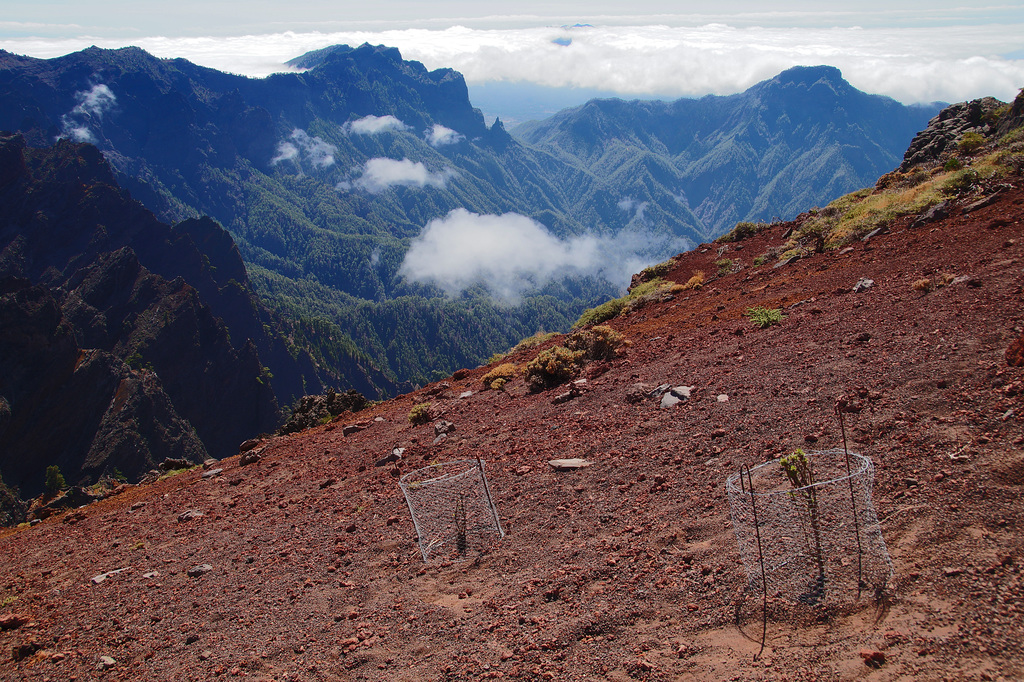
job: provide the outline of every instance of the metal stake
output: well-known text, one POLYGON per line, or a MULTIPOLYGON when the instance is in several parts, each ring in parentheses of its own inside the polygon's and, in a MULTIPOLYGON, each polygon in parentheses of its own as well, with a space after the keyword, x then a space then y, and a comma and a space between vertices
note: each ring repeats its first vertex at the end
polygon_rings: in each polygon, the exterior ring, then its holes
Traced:
POLYGON ((767 589, 765 569, 758 522, 756 506, 755 493, 749 466, 741 466, 740 473, 742 483, 745 471, 751 500, 751 506, 753 514, 755 533, 762 583, 762 635, 760 649, 754 660, 757 661, 763 652, 766 641, 767 619, 767 589))
POLYGON ((858 551, 857 560, 858 569, 857 582, 857 601, 861 598, 863 584, 862 561, 862 549, 861 540, 859 532, 859 524, 852 477, 852 470, 845 429, 845 425, 842 411, 838 400, 835 406, 835 411, 840 425, 843 441, 847 472, 847 477, 850 491, 851 507, 853 514, 854 527, 858 551))

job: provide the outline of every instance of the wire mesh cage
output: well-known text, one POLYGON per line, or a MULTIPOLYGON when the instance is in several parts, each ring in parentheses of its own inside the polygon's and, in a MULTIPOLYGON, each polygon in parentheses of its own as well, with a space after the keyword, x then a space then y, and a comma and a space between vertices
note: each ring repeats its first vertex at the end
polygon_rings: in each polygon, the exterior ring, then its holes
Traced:
POLYGON ((877 597, 883 592, 893 573, 892 565, 872 502, 874 467, 870 460, 862 455, 834 449, 804 453, 798 450, 793 456, 774 460, 733 474, 726 481, 734 530, 748 577, 748 590, 764 591, 766 596, 806 605, 838 604, 858 601, 862 595, 877 597))
POLYGON ((491 543, 505 537, 497 512, 491 497, 482 459, 435 464, 406 474, 399 480, 417 532, 420 549, 425 563, 439 556, 453 557, 464 556, 471 551, 482 551, 491 543))

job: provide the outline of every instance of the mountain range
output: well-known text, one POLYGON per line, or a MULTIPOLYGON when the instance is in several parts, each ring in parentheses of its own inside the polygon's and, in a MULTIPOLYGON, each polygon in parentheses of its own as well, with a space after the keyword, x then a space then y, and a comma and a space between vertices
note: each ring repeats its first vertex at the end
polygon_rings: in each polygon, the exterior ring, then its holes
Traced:
MULTIPOLYGON (((479 362, 539 330, 567 329, 585 309, 619 293, 632 272, 727 231, 737 221, 783 218, 867 184, 897 164, 908 143, 938 107, 910 107, 854 90, 830 67, 792 69, 739 95, 664 103, 598 100, 509 134, 499 120, 488 126, 469 100, 463 76, 449 69, 430 71, 391 48, 336 46, 304 55, 291 64, 296 71, 255 79, 213 71, 179 59, 158 59, 137 48, 86 50, 46 61, 0 52, 0 129, 21 133, 31 146, 49 145, 59 137, 97 145, 114 170, 118 183, 169 225, 209 215, 231 233, 260 299, 294 322, 294 342, 318 359, 323 380, 362 374, 373 398, 388 394, 384 384, 411 386, 479 362), (507 292, 490 291, 501 268, 508 270, 507 292), (365 379, 368 362, 376 366, 387 381, 365 379), (545 239, 544 247, 521 246, 526 239, 545 239), (485 238, 480 218, 494 218, 485 238), (427 264, 412 268, 410 252, 427 264)), ((275 386, 279 403, 290 405, 302 392, 275 386)))

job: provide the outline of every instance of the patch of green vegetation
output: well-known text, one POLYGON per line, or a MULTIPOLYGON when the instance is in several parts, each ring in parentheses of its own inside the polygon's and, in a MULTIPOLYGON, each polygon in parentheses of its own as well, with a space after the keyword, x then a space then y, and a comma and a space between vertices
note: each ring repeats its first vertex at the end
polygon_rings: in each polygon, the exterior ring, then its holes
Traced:
POLYGON ((573 327, 577 328, 592 324, 598 324, 615 318, 624 308, 629 299, 628 295, 616 299, 612 299, 598 306, 584 311, 573 327))
POLYGON ((998 145, 1001 147, 1008 147, 1017 142, 1024 142, 1024 126, 1020 126, 1011 130, 998 139, 998 145))
POLYGON ((621 348, 628 346, 629 342, 624 335, 608 326, 598 325, 591 328, 576 331, 567 337, 565 347, 571 351, 578 351, 583 353, 586 360, 611 360, 617 356, 621 348))
POLYGON ((736 226, 729 232, 715 240, 718 243, 727 243, 738 242, 754 236, 760 231, 770 226, 772 223, 743 221, 736 224, 736 226))
POLYGON ((420 403, 413 406, 408 416, 409 422, 414 425, 422 425, 430 422, 431 419, 430 412, 431 403, 420 403))
MULTIPOLYGON (((823 241, 823 248, 839 248, 875 229, 883 227, 904 216, 919 214, 944 200, 970 192, 989 179, 1020 174, 1024 169, 1024 125, 1001 137, 993 151, 976 157, 954 156, 947 159, 941 169, 916 168, 904 173, 896 171, 884 175, 873 188, 862 189, 839 198, 823 209, 815 211, 788 243, 782 258, 792 255, 790 250, 804 245, 809 236, 823 241)), ((965 134, 959 151, 965 154, 982 148, 987 140, 978 134, 965 134)))
POLYGON ((49 465, 46 470, 45 488, 50 493, 55 493, 67 487, 66 481, 58 465, 49 465))
POLYGON ((675 258, 672 258, 661 263, 644 268, 641 272, 641 278, 646 281, 664 277, 675 266, 677 262, 675 258))
POLYGON ((592 327, 575 331, 566 338, 565 345, 559 345, 542 351, 524 367, 523 372, 528 388, 534 393, 566 382, 577 376, 581 367, 588 361, 613 359, 619 355, 621 349, 629 345, 629 341, 619 332, 605 325, 596 325, 592 327))
POLYGON ((945 178, 939 187, 941 194, 948 197, 955 196, 971 190, 980 182, 981 176, 975 168, 971 167, 955 171, 945 178))
MULTIPOLYGON (((584 312, 572 327, 576 329, 589 325, 600 324, 614 318, 624 311, 631 302, 643 299, 646 302, 658 299, 671 292, 672 288, 679 285, 675 283, 656 278, 632 288, 625 296, 610 300, 594 308, 589 309, 584 312)), ((643 305, 630 308, 634 310, 643 305)))
POLYGON ((985 143, 985 137, 979 133, 974 131, 968 131, 963 134, 958 141, 957 146, 958 150, 966 154, 970 154, 981 148, 985 143))
POLYGON ((756 326, 763 329, 782 322, 783 316, 781 308, 766 308, 762 306, 757 306, 747 309, 745 314, 752 322, 756 326))
POLYGON ((529 337, 522 340, 515 346, 511 350, 512 353, 536 347, 548 341, 559 334, 556 332, 546 332, 540 331, 529 337))
POLYGON ((158 480, 162 481, 187 472, 196 470, 201 468, 201 465, 194 465, 192 466, 169 470, 159 476, 158 480))
POLYGON ((535 392, 567 382, 576 376, 587 354, 581 350, 573 351, 563 346, 555 346, 541 352, 524 367, 524 375, 530 390, 535 392))
POLYGON ((843 246, 875 229, 881 227, 902 216, 917 214, 942 201, 943 196, 934 183, 934 180, 909 187, 895 187, 882 190, 863 189, 836 199, 805 223, 796 238, 806 237, 814 233, 822 239, 826 248, 837 248, 843 246))
POLYGON ((496 390, 501 390, 506 383, 514 378, 518 372, 518 367, 513 363, 503 363, 498 365, 485 374, 481 379, 482 383, 487 387, 496 390))

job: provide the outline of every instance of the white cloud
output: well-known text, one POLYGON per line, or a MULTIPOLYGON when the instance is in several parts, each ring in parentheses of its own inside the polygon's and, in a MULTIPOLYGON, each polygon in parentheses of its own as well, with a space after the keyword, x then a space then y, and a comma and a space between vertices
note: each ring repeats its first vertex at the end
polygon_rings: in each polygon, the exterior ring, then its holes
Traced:
POLYGON ((626 197, 617 202, 617 207, 627 213, 633 213, 631 221, 636 223, 645 224, 645 212, 648 206, 648 202, 639 202, 630 197, 626 197))
POLYGON ((466 138, 463 135, 455 131, 440 124, 434 124, 431 128, 427 129, 424 134, 426 141, 432 146, 436 148, 447 145, 455 144, 466 138))
POLYGON ((285 141, 280 141, 277 146, 277 153, 271 160, 271 165, 275 165, 283 161, 288 161, 294 159, 299 156, 299 149, 292 143, 285 141))
POLYGON ((106 84, 97 84, 87 91, 79 91, 74 94, 79 103, 72 110, 72 115, 94 116, 100 118, 116 104, 116 97, 106 84))
POLYGON ((386 158, 373 158, 368 160, 362 169, 360 177, 352 181, 344 181, 338 184, 337 190, 359 189, 372 193, 380 193, 393 186, 424 187, 433 187, 442 188, 453 174, 449 171, 436 173, 429 171, 423 163, 407 159, 397 160, 386 158))
POLYGON ((283 161, 291 161, 303 156, 310 163, 318 168, 325 168, 335 164, 334 154, 337 148, 333 145, 316 136, 310 136, 303 130, 295 128, 287 140, 279 142, 277 146, 277 153, 271 160, 271 165, 275 165, 283 161))
POLYGON ((401 132, 409 129, 409 127, 396 117, 392 115, 379 116, 369 115, 362 118, 343 124, 342 129, 346 134, 367 135, 374 135, 386 132, 401 132))
POLYGON ((76 142, 85 143, 90 143, 95 144, 96 138, 86 126, 69 124, 66 120, 62 119, 62 137, 68 137, 76 142))
POLYGON ((96 143, 96 138, 90 128, 101 120, 105 114, 116 105, 116 96, 106 84, 95 84, 89 90, 79 91, 73 95, 78 103, 69 112, 61 117, 61 137, 69 137, 77 142, 96 143))
POLYGON ((684 239, 655 235, 638 231, 625 231, 613 237, 581 236, 563 239, 554 236, 542 225, 521 214, 481 215, 457 208, 444 217, 432 220, 412 243, 399 272, 410 280, 435 284, 452 296, 476 284, 484 284, 496 299, 514 304, 527 291, 568 275, 590 275, 602 277, 624 290, 632 274, 655 261, 685 250, 693 245, 684 239))

